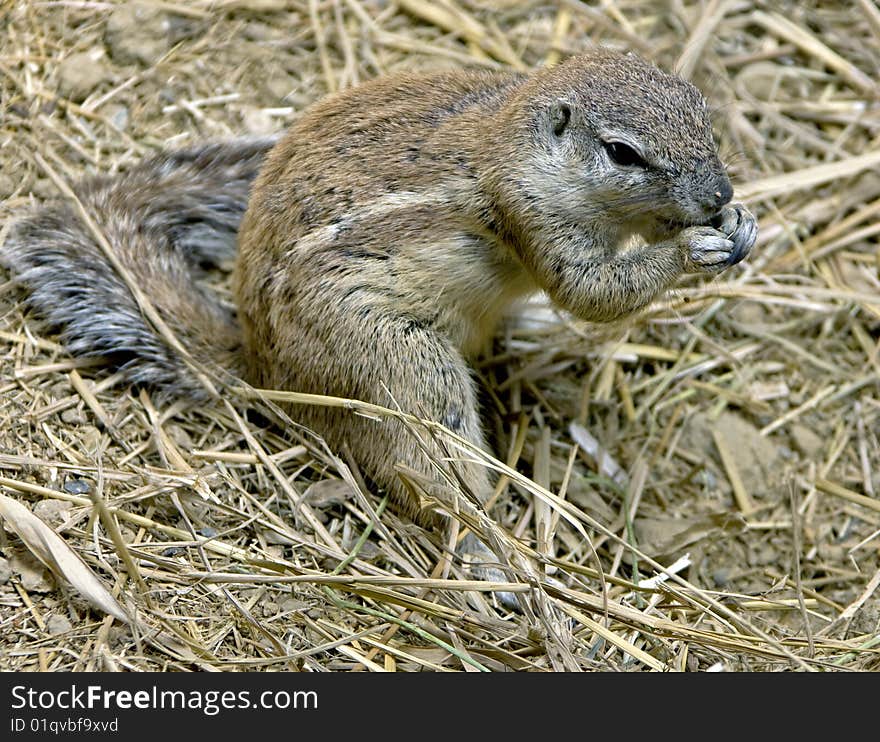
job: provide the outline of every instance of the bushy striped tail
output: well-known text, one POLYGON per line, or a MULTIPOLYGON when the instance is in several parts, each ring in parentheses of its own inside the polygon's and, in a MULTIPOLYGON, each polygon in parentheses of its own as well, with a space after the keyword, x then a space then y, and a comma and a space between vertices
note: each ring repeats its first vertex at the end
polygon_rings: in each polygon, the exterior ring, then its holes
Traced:
MULTIPOLYGON (((77 196, 125 268, 184 347, 196 361, 236 373, 241 371, 240 333, 233 308, 224 305, 216 294, 198 285, 201 270, 233 258, 236 248, 236 235, 252 183, 273 140, 240 140, 165 153, 146 160, 122 175, 87 179, 74 188, 77 196)), ((164 396, 186 395, 200 397, 207 393, 187 364, 146 319, 128 287, 106 257, 95 236, 72 203, 45 205, 14 224, 0 254, 0 260, 29 291, 29 303, 60 332, 64 343, 75 356, 102 358, 124 371, 130 383, 149 385, 164 396)))

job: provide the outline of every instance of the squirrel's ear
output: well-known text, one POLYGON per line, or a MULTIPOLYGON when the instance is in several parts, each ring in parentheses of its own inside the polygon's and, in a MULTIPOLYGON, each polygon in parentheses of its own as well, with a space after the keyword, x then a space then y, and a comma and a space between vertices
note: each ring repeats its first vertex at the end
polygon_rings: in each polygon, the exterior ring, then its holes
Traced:
POLYGON ((550 124, 554 135, 558 137, 562 135, 568 126, 571 118, 571 107, 569 103, 563 100, 556 100, 550 105, 549 114, 550 124))

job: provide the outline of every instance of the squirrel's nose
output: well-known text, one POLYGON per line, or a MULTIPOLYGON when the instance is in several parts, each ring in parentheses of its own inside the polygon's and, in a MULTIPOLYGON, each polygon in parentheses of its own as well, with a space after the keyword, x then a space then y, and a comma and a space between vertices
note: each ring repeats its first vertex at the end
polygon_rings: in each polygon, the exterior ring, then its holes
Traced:
POLYGON ((710 201, 712 207, 718 209, 731 201, 733 194, 733 189, 729 180, 726 177, 716 184, 716 190, 714 190, 708 200, 710 201))

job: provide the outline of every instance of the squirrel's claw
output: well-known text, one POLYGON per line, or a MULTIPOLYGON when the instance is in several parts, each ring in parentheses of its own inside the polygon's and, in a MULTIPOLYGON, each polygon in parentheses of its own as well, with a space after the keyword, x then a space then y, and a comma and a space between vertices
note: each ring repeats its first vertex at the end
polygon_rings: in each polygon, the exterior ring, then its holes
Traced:
POLYGON ((711 225, 733 243, 734 247, 726 263, 727 268, 743 260, 749 253, 757 238, 757 223, 755 218, 741 203, 725 205, 712 220, 711 225))
POLYGON ((754 216, 741 204, 732 204, 724 207, 712 220, 711 225, 692 227, 683 231, 682 236, 685 242, 688 258, 688 269, 692 271, 714 273, 736 264, 748 255, 757 238, 757 223, 754 216))

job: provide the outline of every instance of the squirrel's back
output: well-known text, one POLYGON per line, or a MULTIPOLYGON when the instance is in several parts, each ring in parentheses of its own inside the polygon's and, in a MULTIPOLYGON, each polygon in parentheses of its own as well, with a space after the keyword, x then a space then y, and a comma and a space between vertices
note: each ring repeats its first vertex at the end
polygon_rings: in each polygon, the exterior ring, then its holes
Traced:
POLYGON ((227 370, 255 384, 388 401, 376 391, 372 372, 352 373, 352 364, 366 331, 389 353, 388 368, 409 371, 413 358, 399 355, 395 334, 432 333, 440 344, 467 357, 478 351, 512 301, 538 288, 583 320, 612 320, 644 307, 687 270, 716 270, 742 260, 754 240, 745 240, 731 255, 729 233, 690 236, 708 240, 695 261, 677 231, 709 224, 733 194, 717 152, 705 101, 695 87, 636 57, 597 50, 530 74, 463 71, 389 76, 328 96, 305 111, 280 141, 235 141, 159 155, 116 177, 87 179, 76 188, 82 207, 108 241, 104 243, 69 202, 43 208, 14 225, 0 258, 31 291, 30 302, 56 326, 73 354, 104 357, 125 370, 129 379, 174 395, 205 393, 189 363, 145 317, 129 286, 136 283, 193 359, 227 370), (232 257, 238 244, 234 309, 197 284, 198 267, 232 257), (632 231, 665 247, 635 252, 616 249, 632 231), (108 244, 116 257, 111 261, 101 244, 108 244))
MULTIPOLYGON (((310 226, 345 230, 349 215, 365 211, 379 194, 390 191, 422 199, 429 187, 444 181, 470 178, 461 144, 479 147, 479 138, 462 136, 455 123, 468 109, 496 109, 523 77, 517 74, 457 71, 422 75, 408 74, 372 81, 317 102, 290 130, 271 158, 266 156, 277 140, 235 140, 164 153, 143 161, 121 175, 88 178, 74 186, 76 195, 120 262, 194 360, 257 383, 278 383, 278 374, 242 348, 242 326, 254 312, 264 315, 265 285, 273 275, 279 280, 285 245, 310 226), (248 206, 250 190, 260 171, 262 182, 272 184, 273 194, 259 203, 259 223, 272 234, 252 237, 246 244, 260 248, 243 256, 248 271, 239 270, 239 306, 227 306, 215 292, 198 286, 199 268, 234 258, 239 226, 248 206), (443 147, 434 153, 426 140, 438 128, 451 131, 443 147), (241 288, 244 273, 257 276, 251 299, 241 288)), ((71 203, 61 202, 39 208, 14 225, 0 253, 0 260, 29 291, 29 303, 60 332, 63 343, 75 356, 103 358, 125 372, 129 382, 146 385, 165 396, 204 396, 205 390, 187 363, 146 318, 131 291, 102 250, 100 242, 71 203)), ((359 246, 348 253, 355 263, 365 248, 359 246)), ((272 347, 263 349, 272 358, 272 347)))

